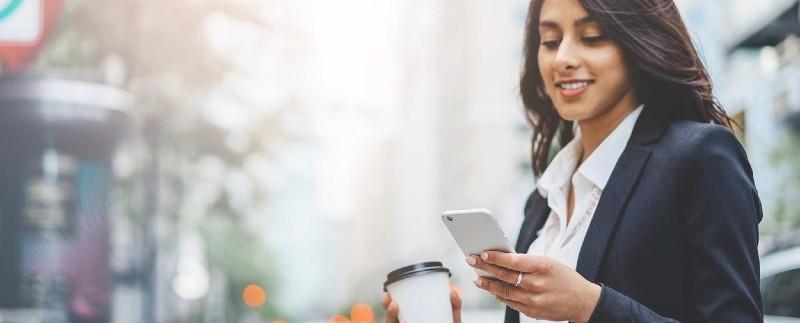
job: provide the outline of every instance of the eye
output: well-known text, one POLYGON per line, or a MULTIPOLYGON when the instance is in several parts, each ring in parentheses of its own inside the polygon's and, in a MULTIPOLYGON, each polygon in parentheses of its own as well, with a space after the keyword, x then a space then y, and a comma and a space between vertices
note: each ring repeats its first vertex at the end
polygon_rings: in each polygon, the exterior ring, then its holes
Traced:
POLYGON ((593 45, 598 44, 606 40, 606 37, 601 35, 597 36, 592 36, 584 37, 583 40, 586 43, 590 45, 593 45))
POLYGON ((558 40, 547 40, 549 41, 544 41, 540 44, 546 48, 551 49, 555 49, 559 47, 560 41, 558 40))

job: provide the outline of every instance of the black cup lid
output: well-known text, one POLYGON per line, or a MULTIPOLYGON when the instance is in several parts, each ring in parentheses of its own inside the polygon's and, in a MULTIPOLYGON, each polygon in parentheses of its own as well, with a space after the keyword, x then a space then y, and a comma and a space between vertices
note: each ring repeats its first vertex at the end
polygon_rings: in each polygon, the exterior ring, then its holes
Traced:
POLYGON ((410 277, 435 272, 444 272, 448 273, 448 276, 452 276, 449 270, 440 262, 425 262, 403 267, 395 270, 387 274, 387 279, 382 290, 387 291, 387 286, 400 280, 410 277))

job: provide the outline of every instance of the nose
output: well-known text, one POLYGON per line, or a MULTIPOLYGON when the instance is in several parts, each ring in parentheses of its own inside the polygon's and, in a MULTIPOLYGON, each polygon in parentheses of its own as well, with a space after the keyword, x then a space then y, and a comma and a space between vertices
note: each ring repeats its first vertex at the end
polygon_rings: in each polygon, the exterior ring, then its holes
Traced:
POLYGON ((563 39, 558 48, 554 62, 554 66, 557 72, 562 73, 571 72, 579 68, 581 63, 578 47, 574 42, 567 39, 563 39))

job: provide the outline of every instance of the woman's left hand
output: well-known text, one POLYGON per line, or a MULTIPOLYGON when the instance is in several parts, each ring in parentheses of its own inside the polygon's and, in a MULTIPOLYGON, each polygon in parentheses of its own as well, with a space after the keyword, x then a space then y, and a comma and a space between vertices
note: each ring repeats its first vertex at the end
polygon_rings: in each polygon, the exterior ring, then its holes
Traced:
POLYGON ((474 256, 467 257, 467 262, 472 266, 490 273, 498 277, 501 281, 480 277, 473 280, 476 286, 487 291, 492 294, 500 301, 528 317, 556 321, 588 322, 600 297, 601 287, 587 280, 572 268, 549 257, 532 255, 488 251, 481 253, 480 257, 474 256), (520 273, 522 273, 522 280, 518 287, 514 286, 518 279, 520 273))

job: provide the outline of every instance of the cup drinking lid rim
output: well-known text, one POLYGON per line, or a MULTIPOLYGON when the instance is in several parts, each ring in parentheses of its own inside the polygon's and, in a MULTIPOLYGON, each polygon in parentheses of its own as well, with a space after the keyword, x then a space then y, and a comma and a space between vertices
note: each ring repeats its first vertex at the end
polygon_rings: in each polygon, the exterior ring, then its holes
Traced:
POLYGON ((450 278, 452 275, 448 268, 444 267, 441 262, 434 261, 432 262, 425 262, 411 265, 400 268, 393 271, 388 274, 383 290, 387 292, 387 286, 393 283, 409 277, 434 272, 446 272, 450 278))

